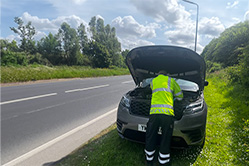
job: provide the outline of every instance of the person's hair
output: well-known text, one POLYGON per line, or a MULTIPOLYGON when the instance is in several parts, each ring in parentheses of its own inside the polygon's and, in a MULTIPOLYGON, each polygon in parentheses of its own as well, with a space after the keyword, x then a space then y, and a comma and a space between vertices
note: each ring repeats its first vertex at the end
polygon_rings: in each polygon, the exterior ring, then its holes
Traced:
POLYGON ((168 74, 165 70, 161 70, 160 69, 159 74, 167 75, 168 74))

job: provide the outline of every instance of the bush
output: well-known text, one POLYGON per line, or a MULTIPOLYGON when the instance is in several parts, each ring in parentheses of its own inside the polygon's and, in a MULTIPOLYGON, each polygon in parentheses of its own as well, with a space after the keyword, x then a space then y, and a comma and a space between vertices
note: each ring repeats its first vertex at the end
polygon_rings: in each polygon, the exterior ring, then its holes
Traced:
POLYGON ((27 55, 23 52, 14 52, 10 51, 6 50, 8 51, 2 51, 1 54, 1 65, 5 66, 14 65, 22 65, 24 66, 28 64, 28 62, 27 55))
POLYGON ((92 65, 91 62, 87 56, 83 54, 79 54, 77 58, 77 65, 84 66, 91 66, 92 65))
POLYGON ((221 70, 223 68, 221 64, 219 63, 208 61, 206 61, 207 68, 207 72, 211 73, 221 70))
POLYGON ((234 66, 226 68, 226 72, 228 80, 232 83, 237 83, 235 82, 239 83, 241 82, 240 73, 241 70, 239 65, 235 65, 237 66, 234 66))
POLYGON ((248 46, 242 49, 243 53, 240 57, 241 59, 239 60, 240 70, 241 68, 240 72, 241 82, 243 86, 244 84, 244 87, 249 88, 249 76, 248 78, 249 72, 249 44, 248 46))
POLYGON ((231 67, 228 67, 227 70, 228 79, 229 79, 231 83, 236 83, 240 84, 245 87, 243 88, 249 89, 249 76, 248 78, 249 70, 249 46, 246 47, 241 49, 243 53, 238 57, 240 57, 239 64, 231 67))
POLYGON ((28 60, 29 64, 39 64, 43 65, 52 66, 52 65, 49 60, 48 61, 45 57, 44 59, 41 54, 37 53, 34 55, 28 55, 28 60))
POLYGON ((37 53, 34 55, 27 54, 24 52, 14 52, 6 50, 7 51, 2 50, 4 51, 1 51, 1 65, 4 66, 17 66, 15 65, 27 66, 29 64, 38 64, 47 65, 51 66, 51 63, 45 58, 43 58, 41 54, 37 53))

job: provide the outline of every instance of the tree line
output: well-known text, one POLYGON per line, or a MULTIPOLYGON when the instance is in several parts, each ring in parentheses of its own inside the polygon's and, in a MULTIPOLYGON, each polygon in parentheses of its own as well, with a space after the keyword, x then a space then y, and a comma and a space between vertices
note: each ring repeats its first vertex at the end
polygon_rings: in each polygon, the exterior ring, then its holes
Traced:
POLYGON ((18 27, 10 27, 11 30, 18 35, 20 39, 20 43, 17 43, 15 40, 11 41, 0 39, 1 53, 1 65, 26 65, 36 63, 36 64, 51 65, 70 65, 68 66, 76 65, 91 66, 97 68, 108 68, 112 66, 125 67, 124 60, 128 52, 128 50, 121 51, 121 45, 117 38, 115 28, 110 26, 109 24, 105 25, 103 19, 99 18, 97 19, 94 15, 89 22, 89 26, 88 30, 82 22, 77 29, 72 28, 67 22, 62 23, 57 33, 55 34, 50 33, 38 41, 34 41, 34 37, 37 32, 31 22, 24 24, 23 20, 19 17, 15 17, 14 20, 18 27), (87 33, 89 31, 90 37, 88 37, 87 33))
POLYGON ((243 85, 247 90, 249 86, 249 76, 248 78, 249 70, 249 21, 245 21, 237 24, 227 29, 221 34, 219 38, 213 39, 204 49, 201 55, 203 56, 206 62, 208 72, 214 72, 225 68, 227 72, 229 79, 233 82, 243 85))

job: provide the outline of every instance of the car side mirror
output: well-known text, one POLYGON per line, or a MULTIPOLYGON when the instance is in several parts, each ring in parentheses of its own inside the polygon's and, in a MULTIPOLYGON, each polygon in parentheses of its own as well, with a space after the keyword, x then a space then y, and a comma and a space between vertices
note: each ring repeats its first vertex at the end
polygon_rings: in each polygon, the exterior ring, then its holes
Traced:
POLYGON ((204 85, 204 86, 208 86, 209 82, 205 80, 204 85))

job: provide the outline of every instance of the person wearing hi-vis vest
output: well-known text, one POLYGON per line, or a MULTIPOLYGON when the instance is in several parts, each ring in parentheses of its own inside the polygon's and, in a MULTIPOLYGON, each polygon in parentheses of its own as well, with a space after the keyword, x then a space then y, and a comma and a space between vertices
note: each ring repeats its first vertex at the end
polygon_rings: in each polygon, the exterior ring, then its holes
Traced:
POLYGON ((146 138, 145 153, 146 157, 147 165, 152 166, 153 164, 157 144, 159 128, 160 128, 161 134, 160 149, 159 147, 158 162, 162 165, 171 165, 170 154, 170 147, 171 139, 173 131, 174 115, 175 117, 173 103, 174 105, 174 99, 181 101, 183 98, 183 94, 180 87, 174 79, 168 76, 166 71, 160 71, 158 76, 152 80, 151 84, 150 84, 152 91, 151 105, 150 112, 149 120, 147 124, 146 134, 146 138))

